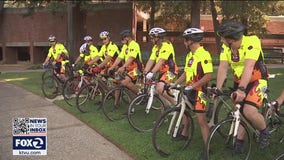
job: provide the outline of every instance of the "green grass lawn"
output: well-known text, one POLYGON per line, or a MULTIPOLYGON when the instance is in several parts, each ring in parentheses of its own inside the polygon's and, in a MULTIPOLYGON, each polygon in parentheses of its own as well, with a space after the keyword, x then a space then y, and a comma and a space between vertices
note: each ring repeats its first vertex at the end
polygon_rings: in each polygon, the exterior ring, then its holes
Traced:
MULTIPOLYGON (((78 111, 77 108, 71 107, 66 104, 64 100, 58 101, 54 103, 63 108, 68 112, 72 114, 111 141, 130 154, 138 160, 154 160, 159 159, 172 160, 199 159, 199 155, 203 146, 202 136, 195 118, 195 129, 194 133, 193 140, 188 148, 175 154, 165 158, 163 158, 156 153, 152 145, 151 138, 151 133, 140 133, 131 128, 126 118, 122 120, 113 122, 109 121, 103 114, 101 110, 99 110, 89 113, 85 113, 83 114, 78 111)), ((41 72, 25 72, 23 73, 4 73, 0 74, 0 80, 6 81, 6 82, 14 84, 41 96, 43 96, 41 92, 41 72)), ((281 151, 283 151, 284 144, 278 144, 277 141, 284 132, 283 126, 281 131, 272 137, 272 146, 268 149, 264 151, 257 150, 257 144, 253 144, 254 147, 251 159, 261 159, 270 160, 273 156, 277 154, 281 151)), ((277 97, 281 90, 284 86, 284 75, 283 68, 278 68, 274 69, 269 70, 271 74, 276 74, 276 78, 269 80, 269 86, 271 98, 277 97)), ((228 79, 228 84, 231 84, 232 79, 228 79)))

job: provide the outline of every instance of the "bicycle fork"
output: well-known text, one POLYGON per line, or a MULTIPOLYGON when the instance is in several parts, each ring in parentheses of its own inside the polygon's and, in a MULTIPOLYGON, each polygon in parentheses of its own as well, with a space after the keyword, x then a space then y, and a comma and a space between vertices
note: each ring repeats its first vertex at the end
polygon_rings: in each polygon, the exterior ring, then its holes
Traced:
POLYGON ((172 128, 174 124, 176 117, 177 116, 179 116, 176 122, 176 125, 174 127, 174 131, 172 137, 174 137, 174 139, 177 135, 178 131, 183 115, 184 112, 186 108, 185 105, 182 105, 181 110, 179 115, 177 115, 178 113, 177 111, 173 113, 173 115, 171 119, 171 120, 167 133, 168 135, 171 134, 172 128))
MULTIPOLYGON (((231 137, 232 134, 233 136, 233 144, 235 144, 236 143, 237 135, 240 123, 240 110, 239 110, 241 106, 239 105, 241 104, 236 104, 236 108, 237 108, 235 112, 234 110, 233 117, 234 117, 233 122, 231 125, 229 133, 229 138, 231 137)), ((228 139, 228 143, 227 141, 228 144, 230 139, 229 139, 228 139)))
POLYGON ((212 108, 213 111, 211 115, 210 120, 208 123, 209 128, 213 127, 214 125, 215 127, 214 118, 215 120, 215 115, 217 107, 217 100, 214 100, 213 103, 213 110, 212 108))
POLYGON ((153 85, 151 85, 150 92, 150 94, 147 104, 145 111, 147 114, 148 114, 152 105, 153 99, 154 98, 155 86, 153 85))

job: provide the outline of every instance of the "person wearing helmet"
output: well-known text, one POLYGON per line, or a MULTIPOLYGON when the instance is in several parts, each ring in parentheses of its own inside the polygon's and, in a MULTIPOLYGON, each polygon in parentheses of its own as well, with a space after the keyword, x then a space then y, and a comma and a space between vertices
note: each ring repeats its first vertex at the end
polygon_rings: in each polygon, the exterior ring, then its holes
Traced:
MULTIPOLYGON (((266 67, 264 63, 264 58, 260 40, 256 35, 248 36, 244 36, 245 25, 236 21, 230 20, 221 24, 220 28, 217 33, 221 38, 222 46, 222 50, 220 54, 220 63, 218 68, 216 88, 221 89, 226 77, 228 68, 231 67, 234 79, 235 99, 236 102, 241 102, 242 106, 241 111, 244 115, 251 123, 254 127, 260 131, 259 148, 263 149, 269 146, 270 143, 269 140, 270 135, 266 125, 265 120, 261 113, 258 112, 258 110, 262 105, 265 92, 267 89, 267 79, 268 75, 266 67)), ((242 126, 240 126, 239 134, 238 134, 236 143, 235 150, 238 153, 243 151, 243 146, 244 130, 242 126)))
POLYGON ((102 74, 106 74, 108 69, 108 68, 112 66, 115 60, 118 56, 119 52, 120 52, 118 47, 116 44, 111 41, 110 34, 108 31, 102 31, 99 35, 100 39, 101 39, 103 44, 99 52, 99 54, 102 58, 103 56, 103 61, 95 67, 93 68, 93 72, 97 73, 99 72, 102 74))
MULTIPOLYGON (((201 46, 200 42, 204 36, 204 31, 198 28, 187 28, 183 33, 184 42, 185 46, 188 50, 186 57, 185 65, 184 67, 184 71, 180 77, 175 81, 174 85, 180 84, 184 81, 187 88, 187 95, 189 100, 195 107, 194 111, 197 117, 203 138, 204 144, 206 144, 207 139, 209 135, 209 127, 207 123, 206 110, 206 105, 207 101, 205 97, 206 90, 208 83, 213 77, 213 68, 211 54, 201 46)), ((188 131, 188 125, 187 118, 183 118, 184 128, 180 136, 181 139, 187 139, 188 131)), ((205 156, 204 152, 202 152, 201 157, 205 156)))
POLYGON ((56 74, 60 75, 61 78, 65 80, 68 78, 64 75, 65 71, 65 64, 69 62, 69 54, 67 50, 63 44, 57 42, 56 38, 54 35, 50 35, 48 38, 50 45, 51 46, 49 50, 46 58, 43 64, 43 66, 46 66, 50 61, 54 67, 55 66, 56 69, 55 70, 56 74))
POLYGON ((175 61, 175 52, 172 43, 164 38, 166 34, 166 29, 165 31, 163 28, 155 27, 149 31, 149 35, 153 43, 152 52, 149 59, 146 64, 144 71, 144 75, 145 73, 147 79, 152 79, 156 73, 159 75, 158 80, 159 81, 156 86, 156 89, 159 95, 160 93, 164 98, 168 100, 173 104, 175 104, 175 99, 169 95, 168 94, 167 92, 164 92, 164 85, 173 82, 173 81, 176 77, 178 73, 178 67, 175 61))
POLYGON ((117 74, 121 75, 126 72, 126 75, 123 80, 120 81, 121 84, 129 89, 135 94, 139 93, 139 88, 135 85, 137 78, 142 74, 143 68, 142 57, 141 53, 140 46, 135 40, 133 40, 131 31, 129 30, 123 30, 120 34, 123 45, 121 51, 121 52, 118 57, 115 61, 112 67, 109 68, 110 71, 115 69, 121 62, 124 62, 122 66, 117 69, 117 74))
POLYGON ((91 36, 88 35, 84 37, 84 41, 85 41, 81 46, 79 50, 79 55, 76 59, 74 63, 73 68, 79 62, 82 60, 83 60, 83 64, 84 68, 87 68, 97 62, 99 63, 101 59, 101 55, 100 57, 99 54, 98 50, 93 44, 93 40, 91 36))

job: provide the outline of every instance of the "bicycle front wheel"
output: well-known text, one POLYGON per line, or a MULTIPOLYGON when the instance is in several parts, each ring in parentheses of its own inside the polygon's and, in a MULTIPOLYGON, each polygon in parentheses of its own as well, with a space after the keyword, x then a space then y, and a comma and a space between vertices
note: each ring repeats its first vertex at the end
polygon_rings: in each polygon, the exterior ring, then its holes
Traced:
POLYGON ((284 152, 283 152, 279 154, 272 160, 284 160, 284 152))
POLYGON ((229 131, 235 127, 230 127, 235 124, 234 123, 234 119, 232 118, 228 118, 219 122, 210 132, 206 147, 207 159, 213 160, 226 159, 245 159, 245 160, 249 159, 250 153, 251 153, 252 143, 248 128, 241 120, 240 126, 244 128, 246 136, 245 137, 242 149, 236 149, 236 137, 233 136, 233 131, 231 132, 229 131))
POLYGON ((131 99, 131 97, 128 92, 126 88, 119 86, 114 88, 112 88, 105 96, 102 105, 103 112, 104 114, 109 120, 113 121, 120 120, 127 117, 128 107, 130 103, 131 99))
POLYGON ((80 112, 84 113, 89 112, 93 112, 97 110, 101 107, 101 104, 105 94, 103 89, 97 84, 93 83, 83 86, 76 96, 76 106, 80 112))
POLYGON ((136 130, 140 132, 151 131, 153 127, 153 125, 155 121, 159 116, 165 107, 161 99, 156 95, 154 95, 152 103, 148 101, 150 95, 148 94, 141 94, 132 100, 129 106, 128 111, 128 120, 131 126, 136 130), (147 110, 147 105, 148 105, 152 106, 148 109, 147 110))
POLYGON ((182 108, 172 108, 167 110, 158 118, 158 119, 154 125, 152 133, 152 142, 153 146, 157 152, 158 153, 162 156, 168 156, 186 148, 190 143, 192 139, 194 130, 194 125, 193 120, 190 114, 186 109, 184 113, 184 119, 186 116, 188 124, 183 124, 182 121, 178 124, 177 128, 176 126, 177 122, 181 109, 182 108), (181 136, 182 131, 185 129, 187 133, 187 136, 181 136), (178 130, 177 135, 174 135, 174 131, 176 127, 178 130))
POLYGON ((54 71, 50 69, 46 70, 42 73, 42 80, 43 82, 46 78, 47 77, 52 76, 54 71))
POLYGON ((43 94, 46 98, 51 99, 55 99, 58 94, 60 89, 59 88, 60 83, 59 85, 59 83, 53 75, 45 77, 43 81, 42 80, 41 89, 43 94))
POLYGON ((65 82, 63 86, 63 90, 62 94, 66 103, 71 106, 76 106, 76 96, 82 87, 84 83, 80 86, 79 85, 80 81, 80 77, 72 77, 70 78, 65 82))

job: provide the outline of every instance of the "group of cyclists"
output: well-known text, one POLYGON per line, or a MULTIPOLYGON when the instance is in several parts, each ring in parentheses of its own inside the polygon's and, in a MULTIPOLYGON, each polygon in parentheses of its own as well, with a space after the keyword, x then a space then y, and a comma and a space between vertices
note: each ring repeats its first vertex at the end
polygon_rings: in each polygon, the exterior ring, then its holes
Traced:
MULTIPOLYGON (((183 33, 184 44, 187 50, 183 74, 178 77, 178 68, 173 44, 165 38, 167 33, 165 29, 158 27, 153 27, 149 32, 150 39, 153 44, 152 51, 148 61, 144 66, 140 46, 134 39, 130 30, 123 30, 120 34, 121 41, 123 45, 120 50, 116 44, 111 41, 110 33, 107 31, 100 32, 99 36, 103 43, 99 51, 92 43, 93 40, 91 36, 84 36, 85 43, 80 47, 80 54, 72 65, 75 66, 82 60, 85 66, 90 67, 92 73, 111 74, 115 72, 123 77, 119 83, 126 87, 135 94, 139 94, 139 88, 135 84, 139 76, 143 75, 150 80, 154 78, 157 79, 156 92, 165 98, 173 105, 177 103, 176 99, 164 92, 165 86, 175 86, 181 84, 186 86, 189 98, 195 106, 195 111, 200 128, 204 143, 206 144, 210 129, 207 123, 206 112, 207 101, 205 97, 207 85, 213 79, 213 67, 211 55, 202 45, 201 42, 204 36, 204 31, 198 28, 187 28, 183 33)), ((270 136, 263 116, 258 111, 262 105, 262 100, 267 87, 268 72, 264 62, 264 58, 261 46, 261 40, 256 36, 248 36, 244 35, 245 25, 236 21, 231 20, 222 23, 217 33, 220 36, 222 44, 222 50, 220 54, 220 62, 217 73, 216 86, 217 90, 222 90, 223 84, 227 76, 227 70, 231 67, 233 75, 235 92, 231 95, 234 101, 242 104, 242 111, 244 115, 260 132, 259 149, 268 148, 270 136)), ((67 62, 69 58, 68 53, 64 46, 56 41, 55 36, 50 36, 49 40, 51 47, 44 63, 46 65, 51 58, 53 64, 57 68, 56 72, 61 75, 64 75, 64 66, 67 62)), ((236 140, 235 151, 240 154, 244 147, 243 145, 244 133, 241 127, 238 136, 236 140)), ((182 121, 184 128, 178 138, 182 139, 187 137, 187 121, 184 117, 182 121)), ((281 106, 284 100, 284 90, 281 96, 271 103, 277 107, 281 106)), ((200 158, 204 157, 202 150, 200 158)))

